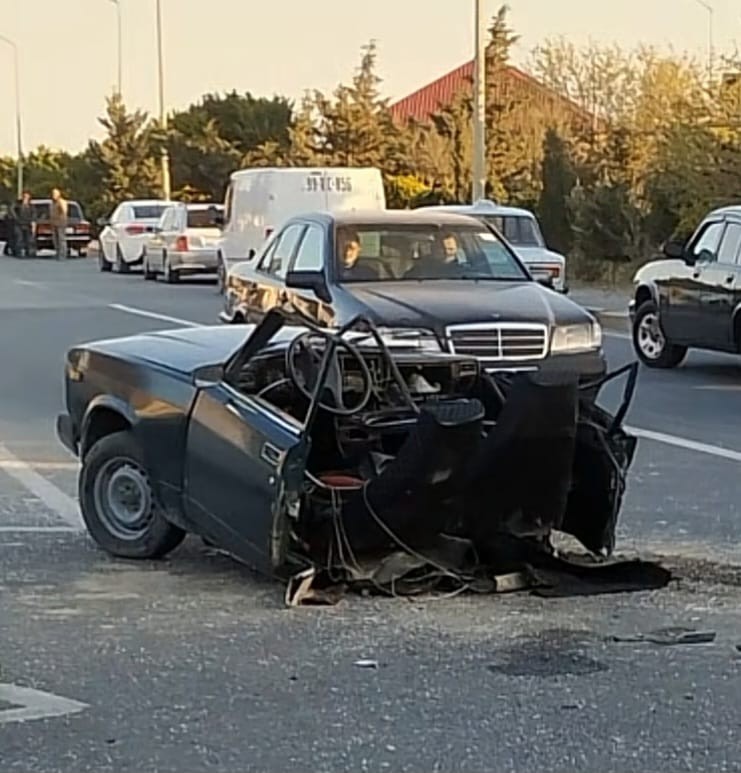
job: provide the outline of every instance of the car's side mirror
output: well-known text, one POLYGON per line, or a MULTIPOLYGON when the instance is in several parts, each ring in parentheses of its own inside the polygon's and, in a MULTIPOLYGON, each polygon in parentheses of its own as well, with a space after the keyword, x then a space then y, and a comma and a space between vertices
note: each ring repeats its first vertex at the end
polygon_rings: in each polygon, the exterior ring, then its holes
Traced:
POLYGON ((553 277, 550 275, 544 276, 539 277, 536 281, 541 285, 549 289, 554 289, 554 284, 553 277))
POLYGON ((663 254, 666 258, 673 259, 686 260, 687 256, 684 245, 682 242, 675 240, 671 240, 663 244, 662 250, 663 254))
POLYGON ((324 274, 320 271, 297 271, 288 271, 285 282, 287 287, 294 289, 312 290, 318 298, 327 303, 331 303, 332 299, 328 289, 324 274))
POLYGON ((256 251, 254 248, 250 248, 250 249, 247 256, 247 261, 252 260, 254 259, 256 255, 256 251))
POLYGON ((104 217, 100 217, 97 221, 97 225, 100 227, 105 227, 109 225, 110 223, 109 219, 104 217))

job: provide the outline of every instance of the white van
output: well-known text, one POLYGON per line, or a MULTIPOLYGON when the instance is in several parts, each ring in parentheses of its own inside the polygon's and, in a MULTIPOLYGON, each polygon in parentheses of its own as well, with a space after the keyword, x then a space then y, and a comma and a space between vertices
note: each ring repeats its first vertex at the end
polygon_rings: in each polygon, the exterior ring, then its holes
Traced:
POLYGON ((249 259, 271 233, 290 217, 312 211, 384 210, 386 203, 381 172, 376 168, 296 168, 256 168, 237 171, 232 173, 226 194, 223 230, 219 252, 219 284, 223 291, 226 274, 233 263, 249 259))
POLYGON ((492 225, 500 232, 530 271, 536 280, 549 282, 557 292, 568 293, 566 278, 566 260, 564 256, 548 249, 536 217, 531 211, 519 208, 504 206, 490 200, 482 199, 470 205, 441 205, 418 208, 422 210, 457 213, 472 216, 492 225))

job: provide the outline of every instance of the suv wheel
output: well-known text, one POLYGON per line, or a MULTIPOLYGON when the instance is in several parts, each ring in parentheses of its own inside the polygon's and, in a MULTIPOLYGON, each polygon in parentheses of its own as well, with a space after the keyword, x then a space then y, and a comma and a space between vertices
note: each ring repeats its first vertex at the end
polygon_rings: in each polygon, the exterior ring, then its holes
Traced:
POLYGON ((683 361, 687 352, 687 347, 676 345, 669 342, 661 326, 657 307, 653 301, 646 301, 637 309, 634 320, 632 335, 634 348, 641 362, 650 367, 667 369, 676 367, 683 361))

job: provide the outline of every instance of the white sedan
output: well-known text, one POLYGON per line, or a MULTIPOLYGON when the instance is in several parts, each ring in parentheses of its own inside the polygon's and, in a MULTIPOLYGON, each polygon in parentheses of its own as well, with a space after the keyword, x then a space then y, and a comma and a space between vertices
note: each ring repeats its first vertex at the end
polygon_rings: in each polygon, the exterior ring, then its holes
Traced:
POLYGON ((114 265, 118 273, 127 273, 131 267, 141 265, 145 245, 159 222, 162 215, 167 208, 172 206, 172 202, 161 200, 133 200, 120 203, 116 208, 110 218, 98 221, 103 228, 99 236, 99 266, 101 271, 111 271, 114 265))
POLYGON ((166 210, 145 245, 143 261, 144 279, 155 280, 160 273, 168 283, 176 283, 183 275, 202 274, 217 274, 218 268, 217 252, 222 233, 219 226, 224 209, 223 205, 211 203, 179 203, 171 206, 166 210))

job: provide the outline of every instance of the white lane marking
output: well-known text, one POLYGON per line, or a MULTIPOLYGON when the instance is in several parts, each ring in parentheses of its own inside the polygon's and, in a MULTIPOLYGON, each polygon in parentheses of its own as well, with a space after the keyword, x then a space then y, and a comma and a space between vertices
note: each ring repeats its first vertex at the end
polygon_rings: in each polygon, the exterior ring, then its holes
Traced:
POLYGON ((741 452, 685 438, 645 429, 626 426, 625 429, 638 437, 691 451, 706 454, 736 462, 741 462, 741 452))
POLYGON ((2 526, 0 529, 0 533, 7 533, 11 534, 16 533, 71 533, 80 534, 80 529, 70 526, 51 527, 41 526, 2 526))
POLYGON ((84 530, 84 524, 77 502, 59 488, 37 472, 27 463, 15 456, 7 447, 0 443, 0 463, 9 462, 13 465, 3 470, 10 476, 17 480, 54 512, 66 523, 80 531, 84 530))
POLYGON ((0 701, 19 707, 4 710, 0 710, 0 724, 5 724, 13 722, 22 722, 40 719, 63 716, 78 713, 89 707, 87 704, 50 693, 34 689, 6 683, 0 683, 0 701))
POLYGON ((30 467, 39 470, 79 470, 79 463, 75 462, 60 462, 34 461, 30 460, 26 461, 0 460, 0 470, 20 469, 24 467, 30 467))
POLYGON ((202 326, 201 324, 188 320, 145 310, 120 304, 109 304, 108 307, 122 312, 138 316, 150 318, 168 322, 189 327, 198 327, 202 326))

